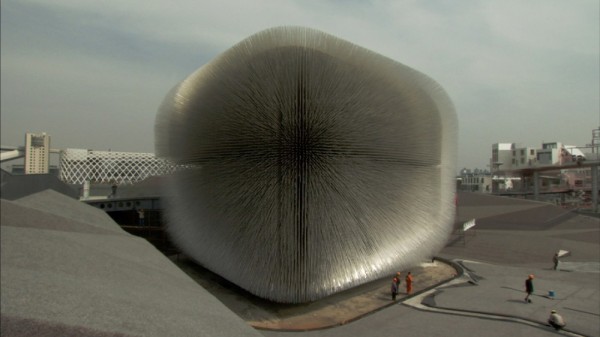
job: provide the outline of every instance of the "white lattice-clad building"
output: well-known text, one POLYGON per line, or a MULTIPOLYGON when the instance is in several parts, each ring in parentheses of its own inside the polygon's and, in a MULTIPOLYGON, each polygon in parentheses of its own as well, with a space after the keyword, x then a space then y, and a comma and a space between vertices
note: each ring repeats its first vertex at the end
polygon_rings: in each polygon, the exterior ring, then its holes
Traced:
POLYGON ((100 151, 81 149, 66 149, 61 151, 59 167, 61 180, 70 184, 81 184, 88 183, 121 185, 132 184, 143 180, 151 176, 157 176, 169 174, 175 170, 177 166, 162 159, 158 158, 152 153, 120 152, 112 151, 100 151))

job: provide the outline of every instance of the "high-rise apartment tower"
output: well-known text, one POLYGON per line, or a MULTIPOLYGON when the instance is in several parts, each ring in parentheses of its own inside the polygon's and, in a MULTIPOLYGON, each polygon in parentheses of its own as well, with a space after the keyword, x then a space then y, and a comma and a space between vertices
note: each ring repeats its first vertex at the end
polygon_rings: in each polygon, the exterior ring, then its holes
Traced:
POLYGON ((24 174, 48 174, 49 169, 50 136, 45 133, 38 134, 32 133, 26 133, 25 140, 25 167, 24 174))

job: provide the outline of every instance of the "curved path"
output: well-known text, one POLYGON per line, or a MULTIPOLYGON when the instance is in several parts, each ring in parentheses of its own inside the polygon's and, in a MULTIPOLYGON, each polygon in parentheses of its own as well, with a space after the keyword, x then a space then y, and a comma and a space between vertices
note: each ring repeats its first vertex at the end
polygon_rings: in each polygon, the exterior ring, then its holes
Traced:
POLYGON ((461 192, 459 199, 458 224, 475 218, 477 225, 466 233, 457 232, 439 255, 449 260, 461 261, 469 273, 450 282, 407 299, 399 305, 393 305, 344 325, 329 329, 297 333, 259 330, 264 336, 317 336, 321 337, 374 336, 508 336, 553 336, 560 335, 600 337, 600 218, 575 214, 544 203, 461 192), (558 310, 567 321, 567 331, 558 332, 544 324, 552 309, 558 310), (524 303, 524 279, 531 273, 536 275, 534 282, 536 289, 532 303, 524 303), (557 271, 552 269, 552 256, 558 249, 569 250, 572 254, 562 260, 557 271), (547 296, 551 290, 556 294, 554 298, 547 296))
MULTIPOLYGON (((544 328, 549 327, 547 323, 519 316, 517 312, 505 312, 498 306, 488 306, 478 310, 461 308, 461 304, 457 305, 455 303, 449 307, 442 307, 437 304, 436 299, 445 289, 453 287, 470 287, 479 285, 483 278, 475 273, 471 270, 467 269, 458 277, 440 286, 430 289, 404 301, 403 304, 421 310, 444 314, 448 314, 469 317, 510 322, 527 325, 539 328, 544 328)), ((558 333, 569 336, 586 336, 586 334, 574 331, 570 328, 567 328, 556 333, 558 333)), ((550 300, 555 300, 547 296, 536 295, 539 297, 545 297, 550 300)), ((531 304, 521 301, 526 306, 530 306, 531 304)), ((468 261, 458 261, 462 265, 468 261)), ((518 298, 517 300, 507 300, 513 302, 519 302, 518 298)), ((534 293, 534 298, 536 303, 538 302, 534 293)), ((477 262, 476 265, 482 265, 477 262)), ((474 263, 472 260, 468 262, 474 263)))
MULTIPOLYGON (((185 260, 180 257, 175 263, 190 276, 253 327, 262 330, 293 331, 304 331, 331 328, 351 322, 398 303, 425 290, 446 282, 453 279, 457 274, 456 268, 448 263, 437 260, 433 262, 424 263, 410 270, 413 275, 413 291, 411 295, 406 294, 404 279, 402 282, 400 292, 395 302, 391 300, 390 285, 393 274, 387 279, 374 281, 311 303, 303 304, 279 304, 259 299, 207 270, 194 264, 193 262, 185 260)), ((406 276, 406 271, 401 273, 406 276)))

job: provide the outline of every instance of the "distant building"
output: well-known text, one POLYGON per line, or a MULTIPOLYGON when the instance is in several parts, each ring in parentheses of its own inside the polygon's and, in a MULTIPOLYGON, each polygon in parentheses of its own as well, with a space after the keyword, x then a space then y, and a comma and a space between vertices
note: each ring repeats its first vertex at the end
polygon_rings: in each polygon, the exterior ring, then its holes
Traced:
POLYGON ((490 165, 492 172, 500 170, 512 165, 512 151, 516 145, 513 143, 497 143, 492 145, 492 156, 490 165))
POLYGON ((537 153, 536 149, 529 147, 525 147, 519 146, 521 147, 516 147, 512 150, 512 154, 511 165, 514 168, 518 168, 535 165, 537 162, 537 153))
POLYGON ((100 151, 81 149, 65 149, 61 150, 59 166, 60 170, 60 179, 66 183, 79 185, 90 184, 129 185, 143 180, 151 176, 159 176, 168 174, 174 171, 177 166, 157 157, 152 153, 123 152, 111 151, 100 151))
POLYGON ((570 145, 565 145, 560 142, 543 143, 541 148, 537 148, 523 146, 516 143, 497 143, 492 145, 492 157, 490 160, 490 165, 492 169, 492 173, 497 172, 507 172, 532 167, 559 165, 565 164, 579 160, 585 160, 586 156, 578 147, 570 145))
MULTIPOLYGON (((25 174, 25 165, 21 164, 13 164, 8 166, 9 170, 9 172, 13 175, 21 175, 25 174)), ((48 174, 58 177, 59 175, 59 167, 56 165, 51 165, 53 164, 49 165, 48 174)))
POLYGON ((492 177, 489 171, 485 170, 474 169, 473 171, 465 168, 460 171, 460 174, 457 178, 457 190, 462 191, 490 193, 492 192, 492 177))
POLYGON ((25 155, 24 174, 48 174, 49 172, 50 136, 45 133, 38 134, 32 133, 26 133, 25 140, 25 155))
MULTIPOLYGON (((516 143, 496 143, 492 145, 492 155, 490 159, 490 163, 493 192, 512 191, 523 191, 532 187, 532 172, 543 170, 544 174, 539 174, 539 187, 545 191, 552 191, 589 189, 592 183, 590 167, 577 167, 572 164, 579 165, 587 160, 592 161, 598 161, 598 142, 600 138, 600 128, 593 131, 592 143, 582 147, 564 144, 560 142, 545 142, 538 148, 523 146, 516 143), (586 149, 591 149, 591 152, 582 152, 586 149)), ((466 176, 462 181, 469 181, 466 176)))

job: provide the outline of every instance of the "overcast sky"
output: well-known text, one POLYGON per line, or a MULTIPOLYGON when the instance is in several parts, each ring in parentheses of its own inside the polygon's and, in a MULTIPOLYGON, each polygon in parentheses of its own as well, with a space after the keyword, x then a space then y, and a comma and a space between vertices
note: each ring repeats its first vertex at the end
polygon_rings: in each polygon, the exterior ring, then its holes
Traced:
POLYGON ((582 146, 591 143, 591 130, 600 127, 600 9, 598 0, 546 0, 434 1, 250 0, 188 1, 118 0, 96 1, 72 0, 1 0, 1 145, 23 145, 25 132, 46 132, 52 136, 52 148, 82 148, 119 151, 154 152, 154 120, 158 106, 169 90, 193 71, 236 43, 261 30, 275 26, 294 25, 315 28, 377 52, 429 75, 445 88, 455 105, 459 122, 459 155, 457 168, 487 168, 493 142, 512 142, 538 147, 544 142, 555 141, 582 146))

